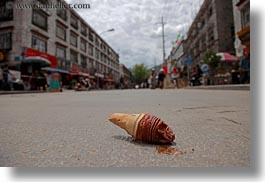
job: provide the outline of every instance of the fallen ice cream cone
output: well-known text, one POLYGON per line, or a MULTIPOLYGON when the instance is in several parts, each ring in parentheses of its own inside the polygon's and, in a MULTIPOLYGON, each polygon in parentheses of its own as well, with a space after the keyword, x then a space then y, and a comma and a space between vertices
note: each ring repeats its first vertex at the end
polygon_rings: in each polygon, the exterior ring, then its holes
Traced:
POLYGON ((173 142, 175 138, 175 136, 172 129, 163 121, 159 118, 156 117, 149 114, 128 114, 116 113, 111 115, 108 119, 113 123, 123 129, 127 131, 128 135, 129 134, 137 140, 140 141, 152 143, 166 143, 173 142))

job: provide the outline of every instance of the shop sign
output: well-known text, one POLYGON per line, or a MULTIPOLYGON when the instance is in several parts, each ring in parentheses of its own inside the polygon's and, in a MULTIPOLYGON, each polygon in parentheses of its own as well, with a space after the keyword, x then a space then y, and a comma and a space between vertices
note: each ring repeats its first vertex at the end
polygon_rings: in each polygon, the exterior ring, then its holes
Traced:
POLYGON ((26 50, 25 57, 29 57, 36 56, 42 57, 47 59, 51 62, 51 66, 49 67, 56 68, 57 68, 58 64, 58 62, 57 57, 41 52, 30 48, 27 48, 26 50))
POLYGON ((3 62, 5 60, 5 56, 3 52, 0 52, 0 62, 3 62))
POLYGON ((19 56, 15 56, 14 59, 16 61, 21 61, 21 57, 19 56))
POLYGON ((12 34, 10 32, 8 33, 0 33, 0 50, 11 50, 12 48, 12 38, 11 40, 12 34))
POLYGON ((96 73, 95 76, 100 78, 104 78, 104 75, 100 73, 96 73))
POLYGON ((82 71, 82 67, 78 65, 74 64, 72 64, 71 71, 74 72, 81 72, 82 71))

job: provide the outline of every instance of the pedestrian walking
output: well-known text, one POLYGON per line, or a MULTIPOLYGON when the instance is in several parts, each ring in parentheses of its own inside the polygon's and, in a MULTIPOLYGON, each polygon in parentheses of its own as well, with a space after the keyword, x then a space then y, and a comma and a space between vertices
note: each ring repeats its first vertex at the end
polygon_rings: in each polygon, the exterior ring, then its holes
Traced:
POLYGON ((165 74, 163 69, 161 69, 158 76, 159 88, 162 89, 163 89, 164 85, 165 74))
POLYGON ((2 69, 2 75, 3 79, 2 83, 3 81, 2 86, 3 90, 9 90, 10 88, 9 89, 10 86, 8 82, 8 76, 10 73, 8 66, 9 65, 4 65, 2 69))
POLYGON ((240 61, 240 67, 242 76, 241 79, 241 84, 245 84, 250 83, 250 54, 249 49, 244 49, 244 55, 240 61))
POLYGON ((150 77, 150 86, 151 84, 150 88, 152 89, 155 89, 156 87, 156 83, 155 85, 156 79, 155 69, 152 69, 150 77))
POLYGON ((175 68, 173 68, 173 70, 171 72, 171 77, 175 88, 178 88, 177 78, 179 77, 179 70, 175 68))
POLYGON ((2 90, 3 80, 3 71, 1 65, 0 67, 0 90, 2 90))
POLYGON ((235 62, 231 71, 232 84, 240 84, 240 76, 239 67, 235 62))

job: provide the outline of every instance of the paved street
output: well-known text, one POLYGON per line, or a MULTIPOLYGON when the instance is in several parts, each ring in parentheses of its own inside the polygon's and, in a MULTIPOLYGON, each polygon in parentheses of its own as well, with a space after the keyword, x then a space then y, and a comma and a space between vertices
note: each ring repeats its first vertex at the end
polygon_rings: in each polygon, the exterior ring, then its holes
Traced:
POLYGON ((81 92, 67 91, 63 93, 51 94, 0 95, 0 116, 0 166, 33 167, 221 167, 250 167, 250 155, 249 151, 250 137, 250 91, 198 90, 148 90, 126 90, 81 92), (172 127, 176 136, 173 146, 181 150, 187 150, 194 149, 194 153, 175 156, 156 153, 156 145, 146 144, 133 141, 131 137, 123 130, 114 125, 107 120, 108 116, 114 112, 131 113, 150 113, 159 117, 172 127))

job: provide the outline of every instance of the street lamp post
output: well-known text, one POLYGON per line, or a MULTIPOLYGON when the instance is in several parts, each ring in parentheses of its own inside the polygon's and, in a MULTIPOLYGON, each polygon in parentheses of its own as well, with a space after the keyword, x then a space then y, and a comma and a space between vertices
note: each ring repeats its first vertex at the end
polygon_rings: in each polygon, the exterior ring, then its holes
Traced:
MULTIPOLYGON (((116 30, 113 28, 111 29, 109 29, 104 31, 99 34, 100 35, 101 35, 107 32, 112 32, 116 30)), ((97 75, 97 89, 99 89, 99 75, 97 75)), ((98 71, 98 70, 97 69, 97 71, 98 71)), ((99 74, 99 73, 98 72, 98 74, 99 74)))
POLYGON ((99 34, 100 35, 101 35, 107 32, 112 32, 116 30, 113 28, 111 29, 109 29, 104 31, 99 34))

